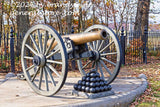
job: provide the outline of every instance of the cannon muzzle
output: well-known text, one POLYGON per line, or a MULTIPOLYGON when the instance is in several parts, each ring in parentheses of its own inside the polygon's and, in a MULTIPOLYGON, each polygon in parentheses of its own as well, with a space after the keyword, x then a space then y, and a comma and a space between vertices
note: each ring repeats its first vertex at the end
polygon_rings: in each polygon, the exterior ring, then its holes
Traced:
MULTIPOLYGON (((107 38, 107 34, 109 34, 105 31, 107 30, 99 30, 101 31, 96 31, 84 33, 77 34, 63 35, 62 34, 62 38, 67 38, 67 37, 71 39, 75 45, 79 45, 84 44, 88 42, 91 42, 97 40, 106 40, 107 38)), ((51 48, 51 49, 55 49, 54 48, 57 44, 57 43, 55 40, 51 48)), ((49 46, 50 45, 52 40, 51 41, 52 38, 47 41, 47 46, 49 46)))

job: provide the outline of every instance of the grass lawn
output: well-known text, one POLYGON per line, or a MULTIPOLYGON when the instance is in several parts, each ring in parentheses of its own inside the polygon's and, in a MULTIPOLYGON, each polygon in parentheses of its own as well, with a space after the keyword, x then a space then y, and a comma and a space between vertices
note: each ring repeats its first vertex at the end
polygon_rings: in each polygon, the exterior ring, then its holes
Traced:
POLYGON ((146 91, 139 97, 135 99, 135 100, 131 105, 131 107, 160 107, 160 57, 159 59, 157 58, 153 58, 153 59, 150 63, 146 64, 139 64, 127 66, 121 67, 120 73, 119 76, 128 77, 133 77, 137 76, 142 73, 146 75, 148 80, 148 87, 146 91))

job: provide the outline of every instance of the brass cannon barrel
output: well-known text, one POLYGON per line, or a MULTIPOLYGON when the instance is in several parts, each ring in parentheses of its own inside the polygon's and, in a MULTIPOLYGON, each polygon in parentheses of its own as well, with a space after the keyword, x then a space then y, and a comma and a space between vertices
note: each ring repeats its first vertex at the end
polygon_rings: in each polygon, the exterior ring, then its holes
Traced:
MULTIPOLYGON (((101 31, 96 31, 84 33, 77 34, 63 35, 62 34, 62 38, 66 38, 67 37, 71 39, 74 43, 75 45, 79 45, 84 44, 88 42, 91 42, 97 40, 106 40, 107 38, 107 34, 106 30, 99 30, 101 31)), ((52 50, 57 44, 57 43, 55 40, 51 48, 52 50)), ((52 40, 51 41, 52 38, 47 41, 47 46, 49 46, 50 45, 52 40)))

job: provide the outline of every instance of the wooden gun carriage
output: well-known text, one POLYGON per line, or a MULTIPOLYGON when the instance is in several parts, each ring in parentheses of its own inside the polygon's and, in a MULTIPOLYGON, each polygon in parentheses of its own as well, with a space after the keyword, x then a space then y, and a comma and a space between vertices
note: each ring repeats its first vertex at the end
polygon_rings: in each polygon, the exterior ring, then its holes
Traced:
POLYGON ((60 36, 60 35, 55 29, 48 25, 40 24, 36 25, 29 29, 25 36, 22 44, 21 57, 22 66, 25 78, 34 91, 39 94, 46 96, 51 96, 57 93, 61 89, 65 82, 67 76, 68 70, 68 60, 77 60, 78 68, 81 74, 84 75, 91 69, 96 69, 97 72, 100 72, 102 78, 106 80, 108 85, 115 79, 118 74, 121 64, 121 47, 117 37, 115 33, 109 28, 103 25, 94 25, 86 29, 83 33, 77 34, 64 35, 60 36))

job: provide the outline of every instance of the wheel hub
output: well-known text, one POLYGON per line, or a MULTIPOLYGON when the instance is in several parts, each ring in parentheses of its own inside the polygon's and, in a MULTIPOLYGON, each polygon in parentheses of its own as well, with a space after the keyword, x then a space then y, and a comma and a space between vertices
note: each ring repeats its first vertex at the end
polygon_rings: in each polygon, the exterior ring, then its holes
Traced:
POLYGON ((93 51, 94 56, 90 59, 96 61, 100 59, 100 53, 97 51, 93 51))
POLYGON ((39 55, 35 55, 33 58, 33 64, 37 66, 45 66, 46 61, 46 57, 45 59, 44 55, 40 54, 39 55))
POLYGON ((95 59, 96 61, 100 59, 100 55, 98 51, 93 52, 95 53, 95 59))

